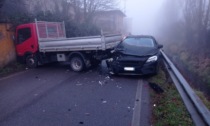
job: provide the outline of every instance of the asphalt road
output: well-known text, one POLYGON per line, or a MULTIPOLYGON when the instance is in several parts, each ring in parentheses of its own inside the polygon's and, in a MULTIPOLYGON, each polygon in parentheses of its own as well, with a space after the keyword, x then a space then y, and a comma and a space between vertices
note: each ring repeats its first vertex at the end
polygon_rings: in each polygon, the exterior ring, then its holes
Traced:
POLYGON ((83 126, 145 126, 150 125, 150 115, 149 90, 147 84, 147 82, 138 77, 121 76, 115 77, 109 77, 106 73, 106 67, 100 67, 81 73, 72 72, 66 65, 56 64, 45 66, 43 66, 36 69, 27 70, 4 78, 0 78, 0 126, 83 126))

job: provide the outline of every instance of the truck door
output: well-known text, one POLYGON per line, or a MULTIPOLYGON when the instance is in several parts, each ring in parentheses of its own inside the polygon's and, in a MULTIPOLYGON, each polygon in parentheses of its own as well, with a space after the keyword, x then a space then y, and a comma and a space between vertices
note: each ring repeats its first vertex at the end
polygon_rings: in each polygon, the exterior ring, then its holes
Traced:
POLYGON ((34 34, 32 33, 34 33, 33 30, 33 26, 31 25, 32 26, 28 25, 30 26, 26 26, 22 27, 24 26, 21 27, 21 26, 17 28, 16 33, 16 47, 17 55, 20 56, 24 56, 26 52, 27 53, 35 53, 37 50, 37 40, 34 34))

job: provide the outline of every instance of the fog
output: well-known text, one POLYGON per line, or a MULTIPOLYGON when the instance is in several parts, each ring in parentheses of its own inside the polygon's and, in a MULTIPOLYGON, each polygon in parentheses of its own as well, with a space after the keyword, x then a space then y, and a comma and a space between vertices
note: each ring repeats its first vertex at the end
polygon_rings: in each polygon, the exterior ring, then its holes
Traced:
POLYGON ((163 4, 165 0, 121 0, 123 1, 121 5, 125 12, 127 17, 131 19, 132 19, 132 34, 154 34, 155 30, 156 22, 157 17, 162 5, 163 4))

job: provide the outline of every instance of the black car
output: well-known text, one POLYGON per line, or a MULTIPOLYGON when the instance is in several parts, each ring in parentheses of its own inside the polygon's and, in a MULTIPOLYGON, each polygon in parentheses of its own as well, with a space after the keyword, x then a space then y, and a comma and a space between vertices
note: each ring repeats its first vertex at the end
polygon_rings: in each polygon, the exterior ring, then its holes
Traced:
POLYGON ((129 36, 124 39, 124 40, 120 42, 112 52, 112 58, 106 60, 107 65, 111 74, 126 74, 133 75, 131 74, 138 75, 156 74, 158 69, 158 63, 161 55, 160 50, 163 46, 158 44, 154 37, 150 36, 129 36))

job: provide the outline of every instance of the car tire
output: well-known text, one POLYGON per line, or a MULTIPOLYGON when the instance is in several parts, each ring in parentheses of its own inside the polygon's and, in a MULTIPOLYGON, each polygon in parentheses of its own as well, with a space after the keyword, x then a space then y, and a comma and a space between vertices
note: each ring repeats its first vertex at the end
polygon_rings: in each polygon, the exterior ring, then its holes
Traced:
POLYGON ((38 65, 38 60, 36 55, 28 55, 26 58, 26 65, 30 68, 36 68, 38 65))
POLYGON ((85 69, 85 65, 83 59, 79 56, 75 56, 71 58, 70 62, 70 66, 72 70, 76 72, 80 72, 84 70, 85 69))

